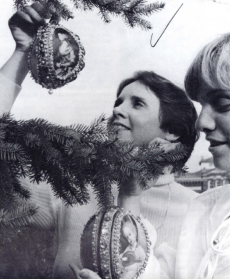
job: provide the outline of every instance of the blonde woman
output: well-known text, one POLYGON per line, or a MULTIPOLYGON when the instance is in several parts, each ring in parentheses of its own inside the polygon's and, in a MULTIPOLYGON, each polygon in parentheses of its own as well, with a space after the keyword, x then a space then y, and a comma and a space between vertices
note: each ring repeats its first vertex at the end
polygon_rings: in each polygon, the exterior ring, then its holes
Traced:
MULTIPOLYGON (((176 278, 179 279, 230 279, 230 185, 225 185, 204 193, 192 203, 183 226, 178 248, 176 278)), ((202 108, 196 124, 197 128, 206 135, 206 139, 210 144, 209 150, 212 154, 214 163, 217 168, 225 171, 230 172, 230 34, 224 34, 204 47, 194 60, 187 73, 185 80, 185 88, 192 100, 199 102, 202 108)))

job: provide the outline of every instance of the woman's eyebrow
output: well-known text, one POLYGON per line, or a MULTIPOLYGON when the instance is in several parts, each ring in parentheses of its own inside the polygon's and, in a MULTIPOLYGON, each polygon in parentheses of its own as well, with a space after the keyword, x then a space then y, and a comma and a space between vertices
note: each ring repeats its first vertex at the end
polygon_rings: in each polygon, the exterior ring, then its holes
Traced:
MULTIPOLYGON (((132 102, 139 101, 145 103, 146 103, 146 99, 142 97, 138 96, 134 96, 136 95, 132 96, 130 97, 132 98, 130 98, 132 102)), ((114 105, 114 107, 118 106, 123 102, 123 98, 122 97, 118 97, 115 102, 114 105)))
POLYGON ((228 98, 230 99, 230 91, 225 90, 221 89, 214 89, 216 90, 212 90, 207 93, 207 97, 209 100, 214 99, 221 97, 228 98))
POLYGON ((142 97, 138 96, 132 96, 131 99, 133 101, 140 101, 146 103, 146 99, 142 97))

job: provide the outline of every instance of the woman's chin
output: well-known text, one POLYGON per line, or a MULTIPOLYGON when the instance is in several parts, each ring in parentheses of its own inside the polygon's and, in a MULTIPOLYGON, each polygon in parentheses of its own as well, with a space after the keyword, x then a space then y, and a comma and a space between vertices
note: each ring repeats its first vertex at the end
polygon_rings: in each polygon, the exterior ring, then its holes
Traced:
POLYGON ((214 166, 218 169, 229 172, 230 170, 230 156, 225 156, 223 159, 222 156, 218 157, 213 156, 215 157, 213 157, 214 166))
POLYGON ((118 131, 116 134, 117 139, 121 141, 128 142, 132 142, 133 140, 133 138, 126 132, 122 131, 118 131))

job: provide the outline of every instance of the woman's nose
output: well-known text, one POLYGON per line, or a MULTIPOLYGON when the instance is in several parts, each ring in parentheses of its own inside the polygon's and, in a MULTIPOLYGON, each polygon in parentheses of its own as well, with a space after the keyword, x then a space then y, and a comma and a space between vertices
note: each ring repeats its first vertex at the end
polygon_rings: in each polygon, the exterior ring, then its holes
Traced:
POLYGON ((121 104, 119 105, 115 107, 114 107, 113 111, 113 115, 115 116, 119 116, 125 118, 127 114, 127 111, 124 104, 121 104))
POLYGON ((199 131, 203 132, 210 131, 214 130, 216 125, 215 122, 215 114, 213 110, 210 106, 206 107, 202 107, 202 109, 200 113, 196 122, 196 127, 199 131))

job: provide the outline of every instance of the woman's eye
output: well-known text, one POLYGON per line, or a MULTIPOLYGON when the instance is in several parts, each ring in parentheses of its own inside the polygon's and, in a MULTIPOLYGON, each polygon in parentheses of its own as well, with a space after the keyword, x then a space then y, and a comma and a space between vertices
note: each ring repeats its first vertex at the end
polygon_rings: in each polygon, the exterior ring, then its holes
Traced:
POLYGON ((212 105, 213 105, 214 109, 219 112, 226 112, 230 110, 230 99, 226 98, 219 98, 219 99, 214 101, 212 105))
POLYGON ((140 101, 135 101, 134 103, 134 107, 143 107, 144 105, 144 103, 140 101))

